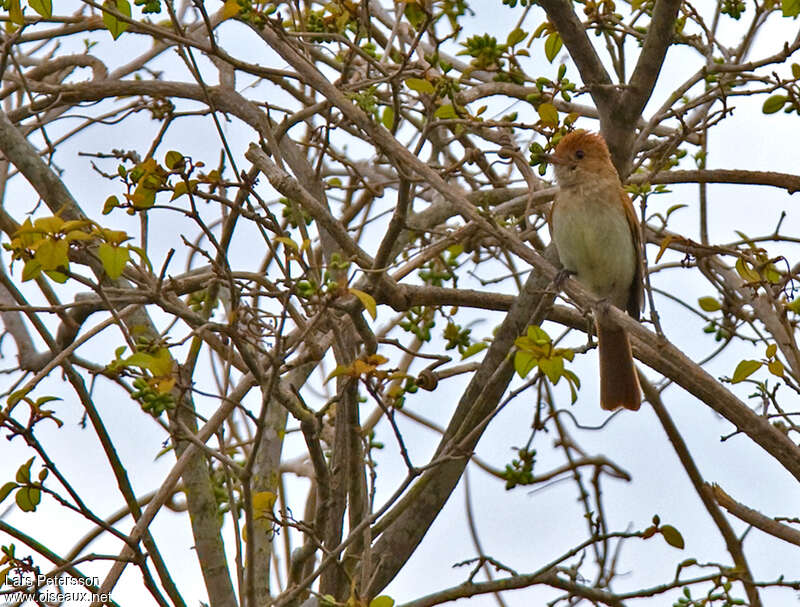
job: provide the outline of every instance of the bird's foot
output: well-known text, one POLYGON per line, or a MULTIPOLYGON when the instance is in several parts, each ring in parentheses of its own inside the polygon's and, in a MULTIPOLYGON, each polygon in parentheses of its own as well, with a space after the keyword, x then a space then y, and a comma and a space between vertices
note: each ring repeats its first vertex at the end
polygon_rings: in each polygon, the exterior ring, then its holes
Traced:
POLYGON ((557 290, 560 291, 565 281, 569 278, 577 275, 577 272, 563 268, 558 271, 555 277, 553 282, 557 290))

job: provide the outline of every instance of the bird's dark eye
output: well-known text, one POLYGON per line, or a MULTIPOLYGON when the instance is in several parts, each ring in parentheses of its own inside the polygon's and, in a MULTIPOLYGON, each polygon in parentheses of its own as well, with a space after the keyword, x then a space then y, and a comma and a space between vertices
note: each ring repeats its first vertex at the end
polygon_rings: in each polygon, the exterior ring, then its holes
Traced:
POLYGON ((576 158, 579 159, 583 159, 585 155, 584 151, 579 149, 575 153, 576 158))

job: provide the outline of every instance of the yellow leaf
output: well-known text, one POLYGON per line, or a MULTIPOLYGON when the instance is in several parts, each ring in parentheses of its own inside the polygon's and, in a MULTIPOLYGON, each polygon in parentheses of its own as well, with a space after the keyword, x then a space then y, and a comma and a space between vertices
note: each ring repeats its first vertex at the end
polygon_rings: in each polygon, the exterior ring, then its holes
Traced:
POLYGON ((348 365, 339 365, 326 377, 325 383, 336 377, 344 375, 352 375, 353 371, 352 367, 348 365))
POLYGON ((64 221, 58 216, 52 216, 41 218, 35 220, 33 225, 35 229, 50 234, 55 234, 61 231, 61 230, 64 225, 64 221))
POLYGON ((29 259, 25 264, 23 268, 22 275, 22 281, 25 282, 29 280, 37 278, 40 274, 42 270, 42 266, 40 262, 35 259, 29 259))
POLYGON ((553 127, 558 126, 558 112, 554 105, 550 103, 543 103, 536 109, 539 115, 541 120, 545 125, 553 127))
POLYGON ((740 258, 736 260, 735 268, 740 277, 747 282, 758 282, 761 278, 759 274, 749 266, 749 264, 745 262, 743 258, 740 258))
POLYGON ((251 500, 254 513, 256 519, 268 516, 272 511, 272 509, 276 500, 276 494, 270 491, 263 491, 253 494, 251 500))
POLYGON ((779 360, 776 359, 769 362, 767 366, 770 373, 778 377, 784 377, 784 367, 783 363, 779 360))
POLYGON ((159 348, 153 355, 152 360, 148 368, 152 371, 155 376, 162 377, 171 376, 173 368, 173 361, 168 348, 159 348))
POLYGON ((352 367, 352 375, 356 377, 362 375, 367 375, 375 370, 377 366, 372 365, 361 359, 354 360, 352 367))
POLYGON ((774 357, 777 352, 777 345, 773 343, 767 346, 766 351, 766 358, 770 358, 774 357))
POLYGON ((458 118, 458 116, 453 105, 451 104, 444 104, 439 106, 434 113, 435 117, 442 119, 454 119, 458 118))
POLYGON ((373 320, 376 319, 377 314, 376 311, 376 301, 371 295, 355 288, 348 289, 351 294, 358 298, 373 320))
POLYGON ((720 310, 722 307, 719 301, 712 297, 706 296, 698 299, 698 303, 701 309, 707 312, 712 312, 720 310))
POLYGON ((222 13, 223 19, 229 19, 234 17, 238 15, 241 10, 241 7, 237 1, 238 0, 226 0, 223 6, 222 13))
POLYGON ((536 367, 538 361, 528 352, 519 350, 515 353, 514 360, 514 367, 520 378, 525 378, 532 369, 536 367))
POLYGON ((393 607, 395 603, 394 599, 386 595, 380 595, 371 600, 368 607, 393 607))
POLYGON ((43 270, 53 270, 62 267, 69 268, 68 250, 69 244, 64 238, 59 240, 43 239, 37 247, 34 257, 40 264, 43 270))
POLYGON ((559 357, 553 357, 551 358, 546 358, 539 360, 539 367, 553 384, 557 384, 564 370, 563 358, 559 357))
POLYGON ((674 237, 670 235, 664 238, 661 243, 659 251, 655 259, 656 264, 660 259, 672 241, 674 237))
POLYGON ((277 242, 284 244, 285 247, 293 251, 298 252, 299 248, 296 242, 292 238, 288 237, 278 237, 274 239, 276 243, 277 242))
POLYGON ((761 361, 749 360, 740 361, 735 370, 732 378, 731 383, 738 383, 744 380, 758 370, 762 365, 761 361))
POLYGON ((98 250, 98 255, 107 274, 110 278, 115 279, 119 278, 122 274, 125 267, 130 258, 130 252, 128 247, 115 246, 104 242, 99 245, 98 250))
POLYGON ((175 184, 173 191, 174 192, 170 200, 174 200, 181 196, 185 194, 189 191, 194 192, 197 184, 197 180, 189 180, 188 185, 186 181, 181 181, 175 184))
POLYGON ((21 6, 20 0, 11 0, 10 5, 8 9, 10 19, 12 23, 19 26, 24 25, 24 19, 23 12, 21 6))
POLYGON ((103 240, 112 245, 118 246, 127 240, 129 240, 133 237, 128 236, 126 232, 121 230, 112 230, 104 228, 100 228, 98 234, 103 240))
POLYGON ((73 230, 67 233, 66 232, 64 239, 70 242, 78 240, 80 241, 84 240, 88 240, 92 239, 92 236, 86 232, 79 230, 73 230))
POLYGON ((420 93, 433 94, 435 93, 435 89, 433 85, 427 80, 419 78, 410 78, 405 81, 406 86, 410 89, 420 93))
POLYGON ((166 378, 159 378, 153 381, 153 386, 158 393, 162 395, 169 393, 173 388, 176 383, 176 378, 172 377, 168 377, 166 378))
POLYGON ((146 186, 141 182, 136 188, 133 194, 130 198, 134 208, 139 210, 151 208, 155 203, 156 190, 146 186))

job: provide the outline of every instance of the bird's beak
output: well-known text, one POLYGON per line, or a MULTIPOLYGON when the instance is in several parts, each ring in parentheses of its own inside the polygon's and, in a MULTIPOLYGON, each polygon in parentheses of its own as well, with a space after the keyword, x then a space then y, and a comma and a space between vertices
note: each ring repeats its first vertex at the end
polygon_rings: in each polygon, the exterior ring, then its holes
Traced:
POLYGON ((557 165, 564 165, 568 164, 568 161, 555 154, 549 153, 545 153, 540 156, 550 164, 557 165))

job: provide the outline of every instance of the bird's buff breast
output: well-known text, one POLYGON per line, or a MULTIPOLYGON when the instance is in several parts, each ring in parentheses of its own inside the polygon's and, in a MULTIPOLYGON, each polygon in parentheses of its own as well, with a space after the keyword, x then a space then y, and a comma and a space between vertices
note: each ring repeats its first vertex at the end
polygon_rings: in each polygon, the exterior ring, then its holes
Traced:
POLYGON ((562 265, 568 270, 575 273, 578 280, 598 297, 608 298, 618 307, 625 309, 631 284, 635 273, 636 254, 629 225, 619 197, 618 186, 612 188, 605 184, 593 184, 593 186, 563 188, 556 200, 552 217, 552 234, 562 265))

